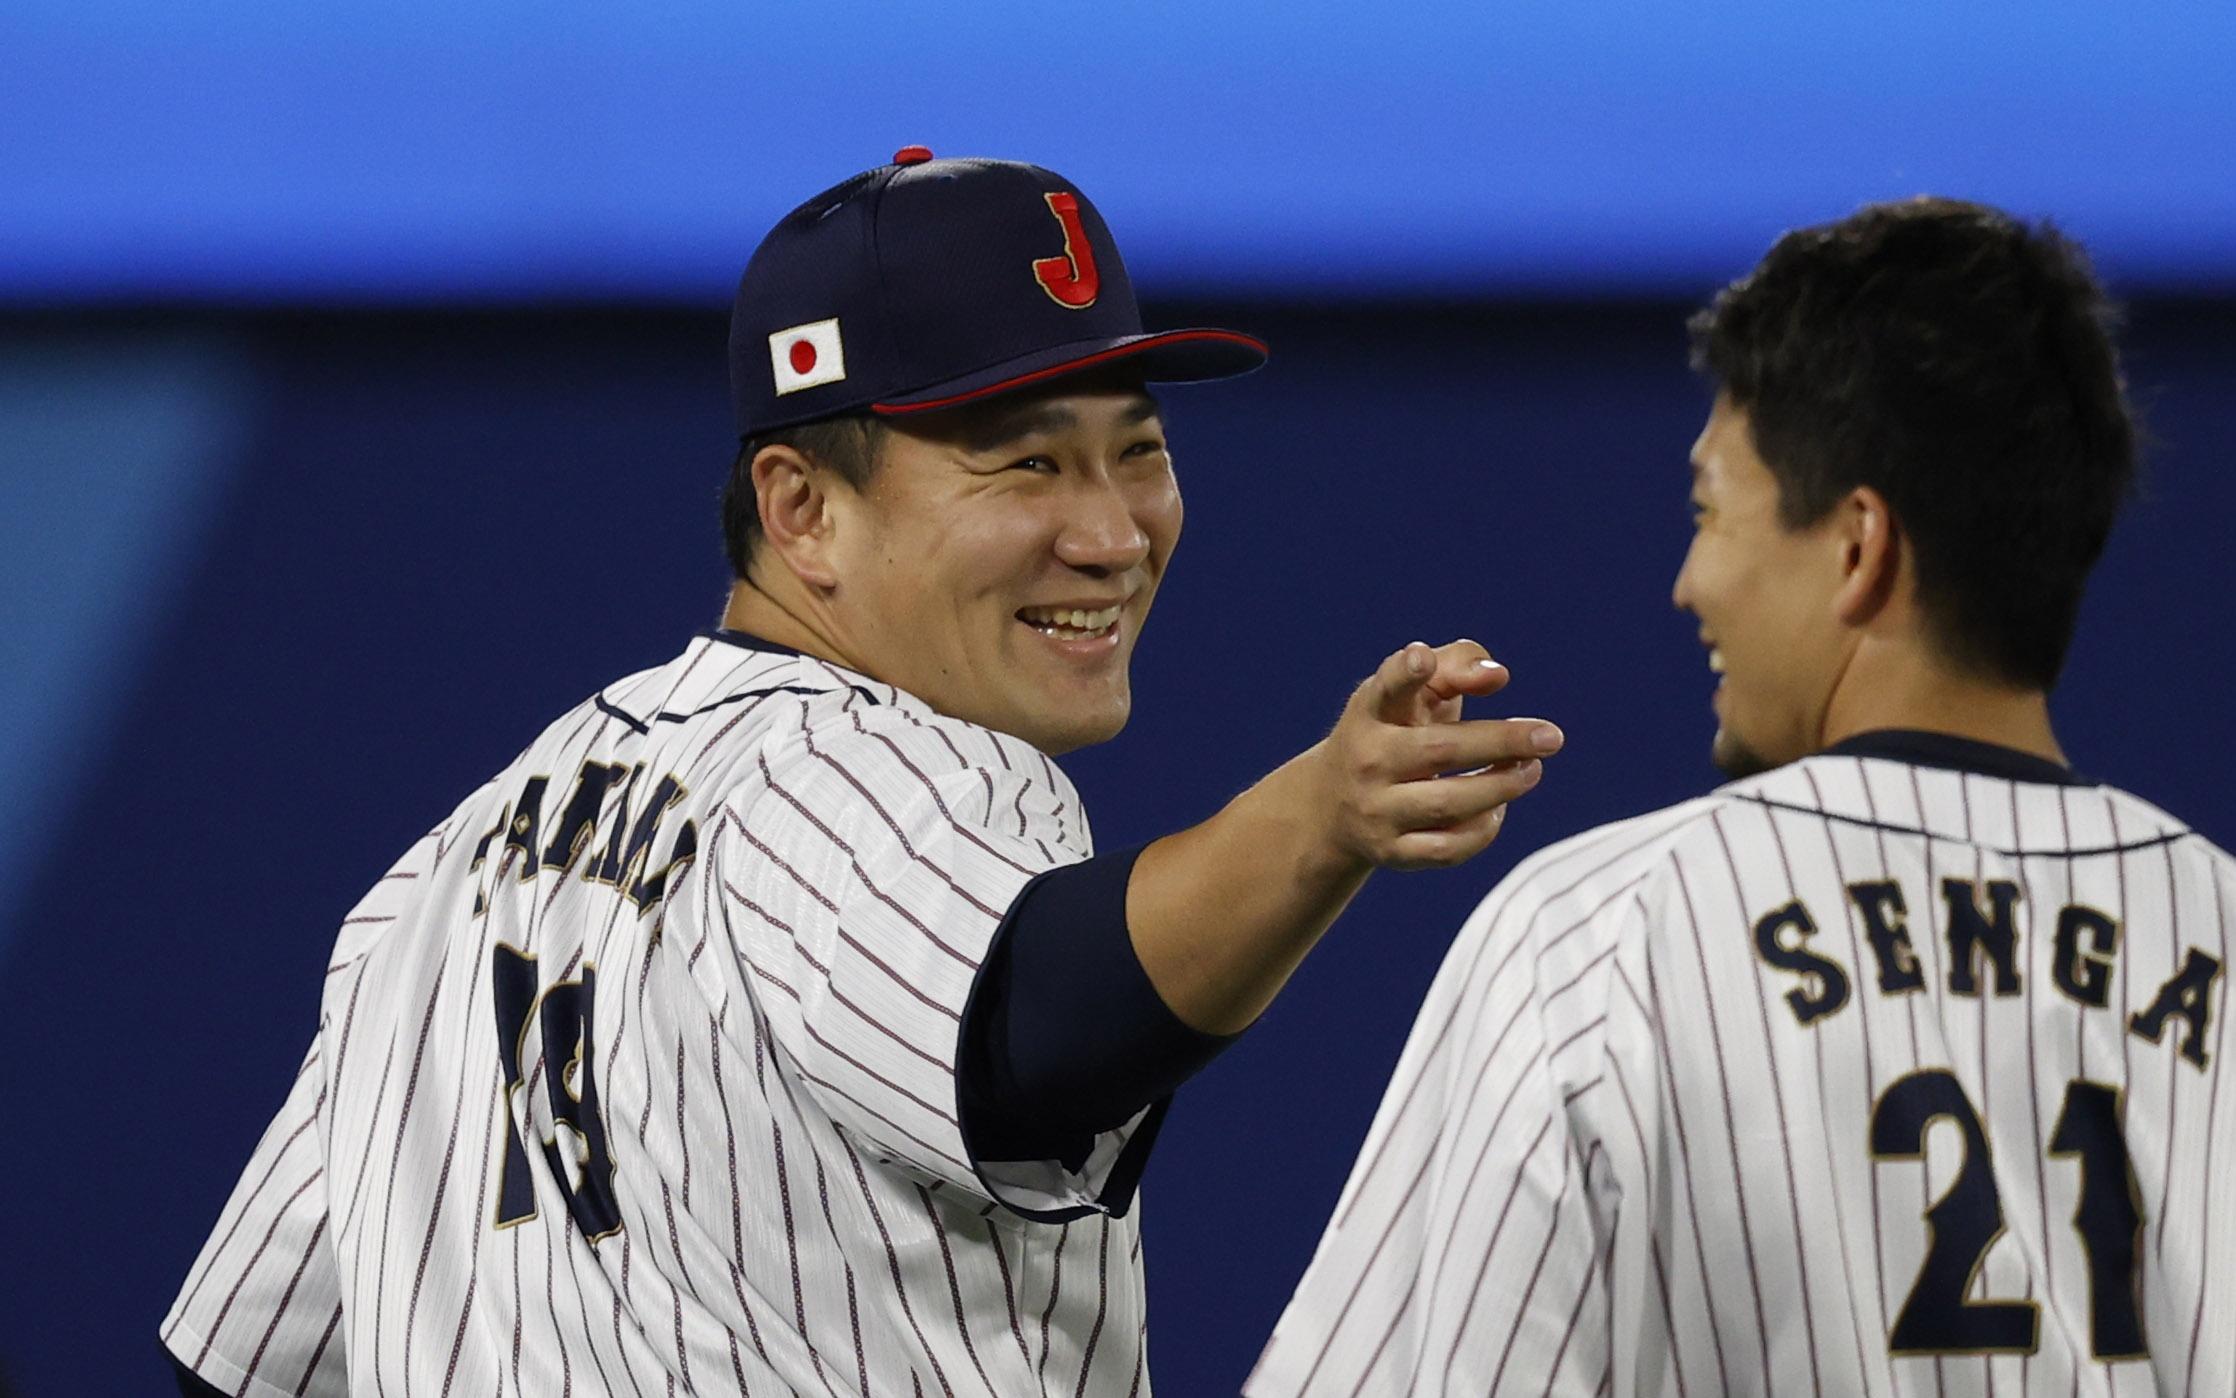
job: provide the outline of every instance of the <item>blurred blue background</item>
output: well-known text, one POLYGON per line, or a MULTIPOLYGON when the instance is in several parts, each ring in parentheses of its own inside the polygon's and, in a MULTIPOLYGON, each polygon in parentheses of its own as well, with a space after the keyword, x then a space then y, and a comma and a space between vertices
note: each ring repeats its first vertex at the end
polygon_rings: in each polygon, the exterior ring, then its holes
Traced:
POLYGON ((15 784, 0 827, 0 1103, 11 1127, 0 1182, 16 1211, 0 1254, 0 1371, 28 1395, 164 1391, 153 1327, 301 1056, 335 922, 400 849, 557 714, 620 672, 659 662, 718 613, 725 584, 714 505, 730 449, 722 353, 728 288, 764 226, 796 201, 906 144, 1039 160, 1079 180, 1110 220, 1159 321, 1232 323, 1269 336, 1275 360, 1253 379, 1168 394, 1190 526, 1137 666, 1137 719, 1114 744, 1068 759, 1107 845, 1148 838, 1196 817, 1324 731, 1353 680, 1405 639, 1476 635, 1517 673, 1495 710, 1555 717, 1572 743, 1487 857, 1457 873, 1378 878, 1261 1026, 1182 1096, 1146 1184, 1154 1378, 1167 1394, 1232 1393, 1304 1265, 1450 932, 1497 875, 1542 842, 1709 786, 1706 666, 1666 592, 1686 540, 1684 458, 1707 401, 1684 367, 1683 314, 1789 226, 1927 189, 2055 217, 2090 244, 2132 314, 2128 370, 2154 436, 2149 481, 2102 566, 2058 707, 2065 744, 2088 772, 2134 787, 2228 843, 2236 834, 2224 752, 2236 385, 2236 13, 2224 5, 1694 6, 1137 4, 1107 11, 1039 6, 432 4, 163 8, 120 0, 7 0, 0 23, 0 755, 15 784))
POLYGON ((2088 0, 1888 0, 1870 5, 1428 0, 1369 7, 1352 0, 1145 0, 1099 7, 997 0, 955 6, 852 0, 598 4, 583 0, 351 0, 175 6, 140 0, 11 0, 1 11, 0 294, 18 298, 655 298, 697 305, 722 294, 756 231, 813 191, 913 140, 947 153, 1019 154, 1062 168, 1105 205, 1145 283, 1180 290, 1362 295, 1611 288, 1686 293, 1749 259, 1766 231, 1876 198, 1938 188, 2061 214, 2124 281, 2226 284, 2236 191, 2226 165, 2236 146, 2236 20, 2221 0, 2110 6, 2088 0))

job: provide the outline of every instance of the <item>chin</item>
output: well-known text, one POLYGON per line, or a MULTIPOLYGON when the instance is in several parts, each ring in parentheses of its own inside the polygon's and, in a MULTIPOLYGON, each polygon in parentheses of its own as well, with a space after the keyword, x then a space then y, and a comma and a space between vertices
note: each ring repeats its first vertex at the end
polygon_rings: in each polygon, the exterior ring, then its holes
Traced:
POLYGON ((1113 715, 1097 717, 1075 715, 1067 716, 1069 721, 1043 726, 1041 738, 1034 743, 1044 751, 1056 756, 1109 741, 1122 731, 1129 715, 1125 709, 1113 715))
POLYGON ((1716 732, 1710 755, 1713 763, 1727 778, 1737 780, 1760 774, 1783 764, 1765 757, 1725 726, 1716 732))
POLYGON ((1131 712, 1130 694, 1113 692, 1099 687, 1084 694, 1075 694, 1060 702, 1055 695, 1046 696, 1049 702, 1038 711, 1019 715, 1030 727, 1029 733, 1019 733, 1047 754, 1057 755, 1106 742, 1117 736, 1125 727, 1131 712))

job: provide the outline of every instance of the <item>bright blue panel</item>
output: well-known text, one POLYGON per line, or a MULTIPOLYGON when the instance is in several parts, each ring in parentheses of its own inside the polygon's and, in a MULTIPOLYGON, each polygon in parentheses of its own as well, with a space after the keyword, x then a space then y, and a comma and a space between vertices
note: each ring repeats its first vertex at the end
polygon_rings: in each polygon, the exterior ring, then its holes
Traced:
POLYGON ((1452 293, 1586 288, 1694 291, 1745 266, 1776 229, 1920 189, 1974 195, 2062 218, 2130 285, 2236 281, 2236 8, 2221 2, 2112 7, 2092 0, 1819 7, 1769 1, 1350 5, 1323 0, 1164 0, 1120 6, 677 0, 645 6, 510 0, 179 5, 144 0, 11 0, 0 20, 0 297, 608 295, 720 299, 759 232, 793 202, 907 143, 1040 160, 1077 178, 1105 209, 1149 286, 1452 293))

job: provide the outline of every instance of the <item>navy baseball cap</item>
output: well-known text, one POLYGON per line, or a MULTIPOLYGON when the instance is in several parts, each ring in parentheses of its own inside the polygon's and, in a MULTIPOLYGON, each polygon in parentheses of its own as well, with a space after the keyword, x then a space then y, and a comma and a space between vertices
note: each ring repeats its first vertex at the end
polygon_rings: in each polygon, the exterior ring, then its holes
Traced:
POLYGON ((1128 277, 1108 228, 1089 200, 1060 175, 1025 163, 979 159, 937 159, 919 145, 811 199, 781 220, 760 243, 740 280, 728 342, 733 402, 741 439, 849 411, 901 416, 970 402, 1112 361, 1127 360, 1150 382, 1202 381, 1246 373, 1266 361, 1264 342, 1236 331, 1206 328, 1145 332, 1128 277))

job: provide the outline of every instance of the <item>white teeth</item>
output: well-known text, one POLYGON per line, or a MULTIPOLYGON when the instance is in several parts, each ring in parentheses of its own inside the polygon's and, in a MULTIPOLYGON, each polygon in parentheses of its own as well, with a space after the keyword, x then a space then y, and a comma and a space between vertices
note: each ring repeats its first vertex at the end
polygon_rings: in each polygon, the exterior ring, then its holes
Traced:
POLYGON ((1712 673, 1723 674, 1725 669, 1723 658, 1719 648, 1710 652, 1708 660, 1709 667, 1712 673))

